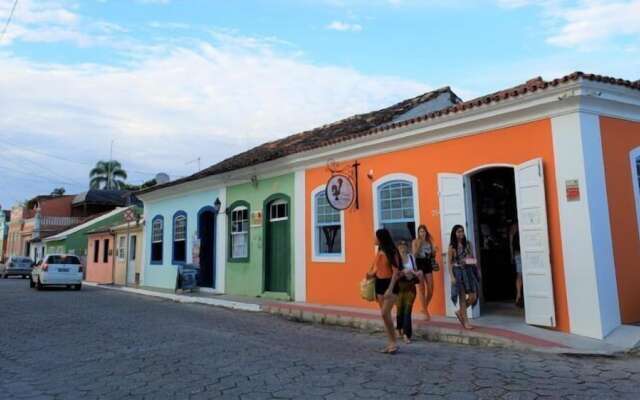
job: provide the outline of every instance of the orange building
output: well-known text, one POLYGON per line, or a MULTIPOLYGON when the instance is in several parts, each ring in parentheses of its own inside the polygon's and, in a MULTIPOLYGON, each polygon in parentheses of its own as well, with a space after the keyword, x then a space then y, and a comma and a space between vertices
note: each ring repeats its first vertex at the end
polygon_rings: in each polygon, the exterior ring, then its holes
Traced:
MULTIPOLYGON (((517 220, 522 250, 525 307, 521 318, 528 323, 597 338, 605 337, 622 323, 640 322, 640 275, 640 179, 640 84, 577 73, 551 82, 536 78, 516 87, 416 117, 384 125, 337 143, 313 149, 298 156, 308 164, 305 179, 306 238, 304 242, 306 302, 361 307, 375 307, 359 298, 358 283, 369 268, 374 254, 373 239, 375 229, 386 226, 396 238, 413 239, 419 224, 426 224, 441 254, 447 250, 451 228, 457 223, 465 226, 482 269, 482 300, 472 314, 499 313, 515 298, 515 276, 509 244, 509 230, 517 220), (326 206, 325 184, 337 169, 356 182, 354 164, 357 160, 358 205, 341 212, 326 206)), ((435 290, 430 309, 433 314, 453 316, 453 303, 449 300, 450 286, 447 265, 439 254, 440 272, 434 272, 435 290)))

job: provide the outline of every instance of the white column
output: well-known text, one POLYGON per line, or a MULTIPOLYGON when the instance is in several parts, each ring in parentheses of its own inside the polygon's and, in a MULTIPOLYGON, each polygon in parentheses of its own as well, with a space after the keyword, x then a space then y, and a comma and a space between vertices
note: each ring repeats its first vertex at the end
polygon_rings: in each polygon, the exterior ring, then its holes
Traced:
POLYGON ((217 194, 222 204, 216 220, 216 282, 215 286, 216 292, 225 293, 226 273, 227 247, 227 216, 224 212, 227 206, 226 199, 226 187, 222 187, 217 194))
POLYGON ((294 184, 294 204, 295 220, 293 236, 294 262, 295 267, 294 272, 295 285, 294 288, 294 300, 298 302, 306 302, 306 207, 305 170, 295 171, 294 184))
POLYGON ((599 121, 598 115, 577 112, 551 118, 556 168, 556 175, 562 239, 563 258, 568 302, 570 329, 572 333, 599 339, 603 338, 620 325, 620 312, 614 262, 599 121), (581 198, 577 201, 567 201, 566 184, 567 180, 578 180, 581 198))

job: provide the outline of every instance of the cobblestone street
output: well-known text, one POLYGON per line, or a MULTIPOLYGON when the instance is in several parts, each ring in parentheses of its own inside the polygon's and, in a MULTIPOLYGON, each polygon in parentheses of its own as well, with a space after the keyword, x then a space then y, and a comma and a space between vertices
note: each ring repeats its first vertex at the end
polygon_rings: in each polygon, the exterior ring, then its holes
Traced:
POLYGON ((382 335, 370 335, 350 330, 290 322, 273 316, 193 305, 186 305, 94 288, 85 288, 79 292, 53 289, 40 292, 30 289, 25 279, 0 279, 0 398, 51 399, 191 398, 260 399, 276 398, 325 399, 380 398, 463 399, 637 399, 640 385, 640 359, 575 358, 507 350, 420 342, 405 346, 394 356, 378 354, 376 350, 384 345, 382 335))

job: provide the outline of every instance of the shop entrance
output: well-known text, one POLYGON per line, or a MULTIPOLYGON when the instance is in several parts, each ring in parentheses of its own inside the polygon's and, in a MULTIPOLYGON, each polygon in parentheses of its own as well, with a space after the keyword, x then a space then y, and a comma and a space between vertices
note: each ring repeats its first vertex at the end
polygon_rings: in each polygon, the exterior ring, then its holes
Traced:
POLYGON ((483 307, 483 313, 500 311, 510 309, 494 303, 510 303, 515 309, 516 289, 516 270, 511 245, 513 241, 514 231, 517 227, 517 202, 515 190, 515 182, 514 169, 510 167, 493 167, 478 172, 469 176, 471 195, 471 214, 468 218, 473 231, 468 233, 474 240, 476 253, 482 272, 482 287, 481 300, 487 305, 483 307))
MULTIPOLYGON (((511 263, 509 244, 509 225, 517 220, 522 264, 524 315, 527 324, 546 326, 555 326, 555 309, 547 218, 543 159, 533 159, 518 165, 494 165, 480 166, 463 174, 453 173, 438 173, 439 207, 442 249, 448 249, 451 229, 456 225, 464 226, 483 271, 481 301, 468 311, 470 317, 477 317, 493 309, 505 309, 501 305, 515 298, 515 271, 511 263)), ((444 279, 446 314, 452 318, 457 307, 451 300, 451 282, 447 257, 444 252, 444 279)))
POLYGON ((200 259, 200 272, 198 275, 198 287, 215 288, 215 231, 216 213, 211 209, 205 208, 199 212, 198 221, 198 231, 200 243, 199 255, 200 259))

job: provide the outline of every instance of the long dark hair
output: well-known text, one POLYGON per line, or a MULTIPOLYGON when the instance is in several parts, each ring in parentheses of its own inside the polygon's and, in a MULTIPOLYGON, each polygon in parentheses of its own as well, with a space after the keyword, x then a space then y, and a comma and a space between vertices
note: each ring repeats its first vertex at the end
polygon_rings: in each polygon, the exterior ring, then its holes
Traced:
POLYGON ((432 244, 433 244, 432 239, 432 237, 428 229, 427 229, 426 225, 422 224, 418 226, 417 235, 419 238, 419 233, 421 229, 424 229, 425 233, 426 233, 425 238, 426 241, 432 244))
POLYGON ((376 237, 378 240, 379 246, 379 250, 383 251, 391 265, 400 268, 398 261, 399 256, 399 252, 392 239, 390 233, 387 229, 383 228, 376 231, 376 237))
MULTIPOLYGON (((450 239, 450 245, 453 249, 457 251, 457 249, 458 241, 456 235, 456 230, 461 229, 465 230, 463 226, 458 224, 453 227, 451 232, 450 239)), ((467 246, 466 232, 465 235, 462 241, 462 244, 465 249, 467 246)))

